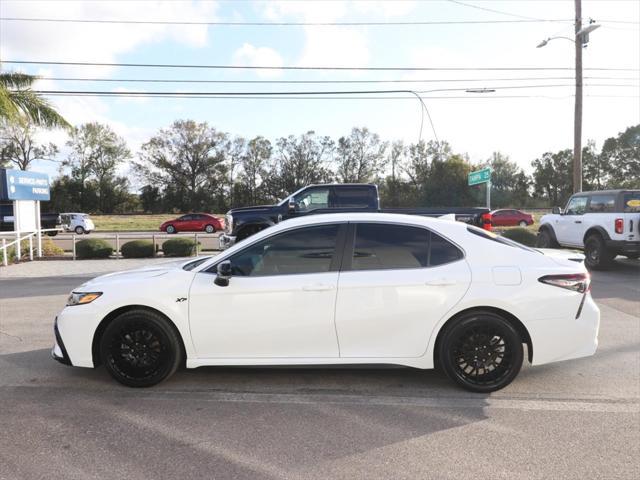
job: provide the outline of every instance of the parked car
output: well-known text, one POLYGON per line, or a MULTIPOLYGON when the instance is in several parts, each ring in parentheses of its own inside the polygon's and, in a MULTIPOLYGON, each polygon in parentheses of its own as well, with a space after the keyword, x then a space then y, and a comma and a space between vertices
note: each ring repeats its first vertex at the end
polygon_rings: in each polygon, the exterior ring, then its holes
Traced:
POLYGON ((214 233, 223 229, 223 225, 222 221, 213 215, 202 213, 193 213, 189 214, 183 215, 175 219, 164 222, 160 227, 161 231, 171 234, 183 231, 189 231, 194 232, 203 231, 207 233, 214 233))
MULTIPOLYGON (((40 223, 42 229, 53 229, 45 233, 50 236, 56 236, 59 231, 63 230, 62 220, 59 213, 40 213, 40 223)), ((14 231, 14 220, 13 203, 2 203, 0 206, 0 231, 14 231)))
POLYGON ((526 227, 533 224, 534 220, 532 215, 526 213, 516 209, 503 209, 491 211, 491 215, 492 225, 501 227, 506 226, 515 226, 526 227))
POLYGON ((488 208, 391 208, 381 209, 377 184, 321 184, 304 187, 289 196, 276 205, 236 208, 227 212, 225 220, 225 232, 219 239, 221 250, 283 220, 313 214, 355 212, 373 212, 396 213, 436 217, 447 215, 454 215, 455 219, 490 230, 491 226, 491 216, 488 208))
POLYGON ((79 235, 88 234, 95 229, 95 226, 89 215, 85 213, 62 213, 61 215, 65 230, 74 232, 79 235))
POLYGON ((597 347, 599 311, 589 292, 590 280, 580 254, 556 250, 538 251, 461 222, 415 216, 371 213, 348 213, 302 217, 273 225, 214 257, 187 261, 180 266, 165 265, 98 277, 76 288, 55 320, 53 358, 71 366, 94 367, 102 363, 115 380, 132 387, 148 387, 170 377, 182 363, 188 368, 217 365, 396 364, 428 370, 438 363, 455 383, 474 392, 490 392, 506 386, 517 376, 523 362, 525 343, 529 361, 535 365, 592 355, 597 347))
POLYGON ((554 248, 565 247, 583 249, 586 257, 586 264, 589 268, 598 269, 608 268, 617 255, 624 255, 631 259, 638 259, 640 255, 640 190, 610 190, 602 191, 584 192, 573 194, 563 211, 560 207, 554 207, 552 214, 541 217, 537 245, 546 248, 554 248))

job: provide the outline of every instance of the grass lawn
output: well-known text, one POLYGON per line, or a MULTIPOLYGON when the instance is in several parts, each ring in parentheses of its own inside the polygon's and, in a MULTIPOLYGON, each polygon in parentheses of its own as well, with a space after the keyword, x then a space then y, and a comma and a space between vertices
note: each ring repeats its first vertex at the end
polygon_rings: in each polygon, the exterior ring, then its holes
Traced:
POLYGON ((162 214, 140 215, 131 214, 133 215, 91 215, 91 219, 94 221, 97 231, 158 231, 161 224, 165 221, 177 218, 180 214, 162 214))

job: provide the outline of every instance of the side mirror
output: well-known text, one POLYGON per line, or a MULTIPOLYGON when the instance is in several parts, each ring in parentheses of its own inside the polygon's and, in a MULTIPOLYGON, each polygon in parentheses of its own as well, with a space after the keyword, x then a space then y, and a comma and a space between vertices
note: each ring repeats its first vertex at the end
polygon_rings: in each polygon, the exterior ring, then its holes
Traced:
POLYGON ((290 198, 288 204, 288 209, 290 213, 292 213, 296 211, 296 203, 294 199, 292 198, 290 198))
POLYGON ((224 287, 229 286, 229 281, 232 275, 232 267, 230 261, 224 261, 217 265, 217 274, 214 283, 219 286, 224 287))
POLYGON ((562 214, 562 211, 560 207, 556 206, 555 205, 552 209, 552 213, 555 214, 562 214))

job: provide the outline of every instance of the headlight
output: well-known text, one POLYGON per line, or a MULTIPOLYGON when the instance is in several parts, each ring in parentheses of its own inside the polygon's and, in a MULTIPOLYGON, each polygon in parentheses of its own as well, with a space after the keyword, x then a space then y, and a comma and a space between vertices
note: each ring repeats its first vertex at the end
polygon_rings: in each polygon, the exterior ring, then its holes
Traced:
POLYGON ((227 214, 225 218, 225 229, 226 233, 232 233, 233 229, 233 219, 232 215, 228 214, 227 214))
POLYGON ((102 295, 102 292, 72 292, 68 298, 66 306, 71 306, 87 304, 92 302, 102 295))

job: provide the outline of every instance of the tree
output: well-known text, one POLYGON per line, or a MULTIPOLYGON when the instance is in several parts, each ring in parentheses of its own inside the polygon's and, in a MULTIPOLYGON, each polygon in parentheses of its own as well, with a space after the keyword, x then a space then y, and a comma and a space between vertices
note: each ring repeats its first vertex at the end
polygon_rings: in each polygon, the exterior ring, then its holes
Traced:
POLYGON ((601 190, 607 187, 611 180, 611 166, 607 161, 606 157, 596 151, 595 143, 591 139, 583 149, 582 155, 583 161, 583 172, 584 186, 586 190, 601 190))
POLYGON ((44 144, 37 143, 34 139, 35 131, 34 125, 24 118, 14 123, 4 122, 0 132, 0 166, 10 164, 14 164, 19 170, 27 170, 34 161, 41 160, 46 160, 53 161, 58 151, 57 146, 52 143, 44 144))
POLYGON ((616 188, 640 188, 640 124, 627 128, 624 132, 620 132, 617 137, 611 137, 605 141, 600 154, 602 164, 608 165, 611 173, 611 187, 616 188))
POLYGON ((340 181, 346 183, 366 183, 375 181, 383 171, 386 163, 385 152, 388 145, 386 142, 382 142, 377 134, 372 133, 366 128, 353 128, 349 137, 342 137, 338 140, 337 155, 337 176, 340 181))
POLYGON ((219 188, 225 184, 224 177, 225 171, 224 162, 228 144, 225 134, 217 131, 205 122, 200 123, 190 120, 175 121, 168 129, 161 129, 156 136, 143 145, 140 154, 140 161, 134 164, 135 171, 149 184, 159 186, 179 194, 174 197, 178 201, 175 205, 182 210, 196 211, 211 202, 212 194, 220 194, 219 188))
POLYGON ((509 159, 509 157, 499 152, 494 152, 489 160, 481 166, 491 168, 491 194, 492 204, 499 207, 514 206, 523 206, 528 195, 529 182, 525 173, 517 164, 509 159))
POLYGON ((573 159, 572 150, 567 149, 556 153, 547 152, 540 158, 533 161, 532 165, 534 169, 533 177, 534 189, 535 193, 548 201, 549 206, 554 206, 563 205, 572 194, 572 165, 573 159))
POLYGON ((317 137, 312 130, 298 137, 291 136, 280 138, 276 143, 278 152, 272 157, 271 172, 265 186, 268 196, 276 198, 282 198, 304 186, 315 183, 323 183, 331 181, 332 173, 328 167, 334 147, 334 142, 328 137, 317 137))
POLYGON ((9 123, 16 123, 27 121, 35 125, 49 128, 58 127, 70 128, 69 124, 50 104, 46 99, 33 92, 31 88, 37 77, 23 73, 9 72, 0 73, 0 120, 9 123))
POLYGON ((98 210, 104 213, 112 212, 122 200, 129 182, 123 177, 116 177, 117 168, 127 159, 132 157, 124 139, 116 134, 109 126, 98 123, 88 123, 73 129, 67 145, 72 150, 63 165, 71 167, 72 176, 79 181, 82 192, 89 178, 93 179, 97 182, 98 210), (127 186, 124 190, 123 185, 127 186))
POLYGON ((242 182, 248 193, 247 200, 249 204, 254 205, 261 202, 263 197, 260 193, 261 187, 268 174, 267 167, 271 157, 272 149, 271 142, 263 137, 259 136, 248 142, 245 152, 242 157, 242 173, 240 177, 242 182))

